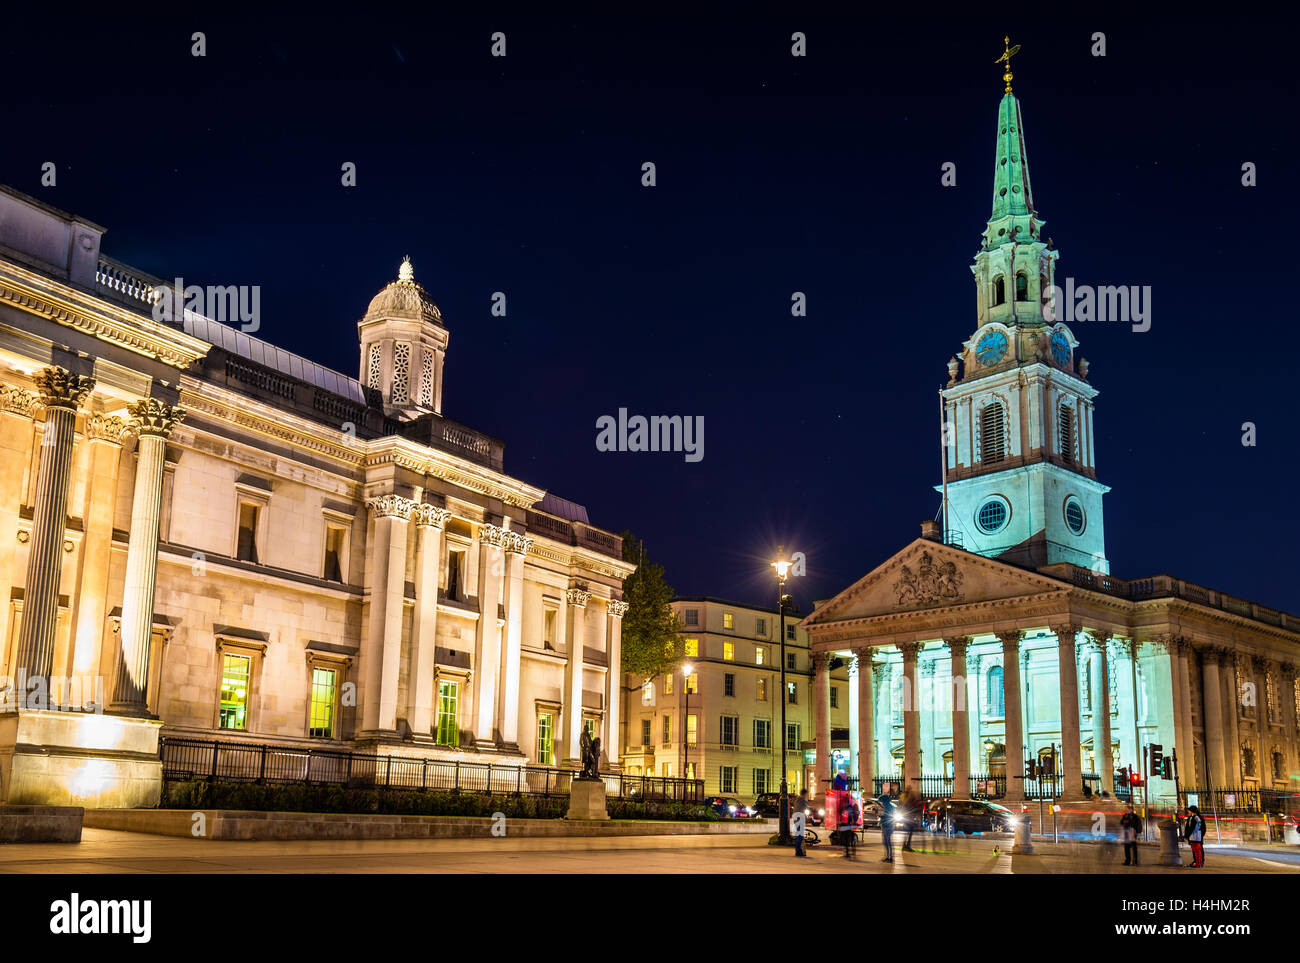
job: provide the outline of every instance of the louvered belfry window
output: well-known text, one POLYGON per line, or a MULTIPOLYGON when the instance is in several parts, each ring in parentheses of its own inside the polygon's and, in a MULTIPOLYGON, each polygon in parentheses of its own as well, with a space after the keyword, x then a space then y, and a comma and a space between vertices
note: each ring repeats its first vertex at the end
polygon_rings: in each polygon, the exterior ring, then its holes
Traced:
POLYGON ((1059 405, 1058 426, 1060 453, 1064 461, 1072 463, 1074 454, 1074 421, 1072 408, 1065 404, 1059 405))
POLYGON ((1003 461, 1006 455, 1005 419, 1002 406, 997 401, 983 406, 980 419, 981 460, 986 463, 993 463, 1003 461))

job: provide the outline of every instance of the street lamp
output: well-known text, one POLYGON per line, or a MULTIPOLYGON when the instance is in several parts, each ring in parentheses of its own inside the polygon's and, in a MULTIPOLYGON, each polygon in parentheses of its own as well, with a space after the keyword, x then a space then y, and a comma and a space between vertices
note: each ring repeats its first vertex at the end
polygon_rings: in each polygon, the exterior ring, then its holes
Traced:
POLYGON ((781 726, 779 737, 782 747, 781 752, 780 817, 778 831, 778 838, 781 845, 791 845, 790 828, 789 789, 787 779, 787 733, 786 712, 788 697, 786 684, 785 621, 786 596, 784 592, 784 586, 792 563, 784 557, 783 546, 778 546, 778 559, 770 563, 776 572, 778 583, 778 606, 779 610, 781 726))
MULTIPOLYGON (((689 710, 690 678, 693 672, 693 667, 690 663, 686 663, 682 666, 683 684, 684 710, 682 734, 683 754, 683 765, 682 774, 683 780, 688 779, 689 759, 689 710)), ((683 792, 685 792, 685 782, 683 782, 683 792)))

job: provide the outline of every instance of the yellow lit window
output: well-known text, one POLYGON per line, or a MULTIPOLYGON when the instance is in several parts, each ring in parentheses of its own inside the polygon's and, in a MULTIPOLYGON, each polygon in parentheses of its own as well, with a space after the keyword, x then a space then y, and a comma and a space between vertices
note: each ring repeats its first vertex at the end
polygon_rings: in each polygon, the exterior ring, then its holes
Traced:
POLYGON ((767 701, 767 679, 759 679, 757 682, 757 688, 756 697, 757 701, 767 701))
POLYGON ((688 714, 686 728, 688 745, 692 747, 697 746, 697 716, 694 714, 688 714))
POLYGON ((723 656, 724 660, 732 661, 735 657, 735 647, 734 643, 728 641, 724 641, 723 646, 723 656))
POLYGON ((665 677, 664 695, 673 695, 673 684, 674 676, 670 671, 665 677))
POLYGON ((439 681, 439 688, 437 735, 437 744, 447 746, 457 746, 459 742, 459 681, 439 681))
POLYGON ((762 646, 755 646, 755 663, 758 665, 762 665, 766 664, 766 649, 762 646))
POLYGON ((334 724, 336 681, 336 671, 331 669, 312 668, 309 736, 319 738, 334 738, 334 724))
POLYGON ((729 612, 723 614, 723 627, 730 630, 734 628, 734 614, 729 612))
POLYGON ((248 693, 251 671, 251 658, 247 656, 224 654, 220 696, 219 727, 224 729, 243 730, 247 728, 248 693))
POLYGON ((698 673, 693 673, 686 677, 686 691, 691 694, 696 694, 698 691, 698 673))
POLYGON ((554 761, 553 744, 553 715, 549 713, 539 713, 537 717, 538 723, 537 748, 537 760, 539 764, 547 766, 552 765, 554 761))
POLYGON ((699 653, 699 642, 697 638, 686 638, 684 641, 684 655, 687 657, 698 657, 699 653))

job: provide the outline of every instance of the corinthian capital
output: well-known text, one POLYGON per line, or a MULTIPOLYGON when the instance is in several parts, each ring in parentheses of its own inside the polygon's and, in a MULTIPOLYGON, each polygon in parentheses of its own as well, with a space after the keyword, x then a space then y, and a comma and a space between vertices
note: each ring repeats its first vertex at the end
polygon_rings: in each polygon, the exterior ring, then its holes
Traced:
POLYGON ((592 594, 588 591, 578 589, 569 589, 566 593, 566 600, 567 604, 581 608, 585 608, 592 594))
POLYGON ((491 547, 499 549, 503 547, 505 539, 506 531, 503 529, 494 525, 486 524, 480 528, 479 537, 481 543, 491 547))
POLYGON ((58 367, 49 367, 42 370, 33 378, 41 394, 41 403, 48 408, 65 408, 75 410, 81 406, 95 386, 95 379, 78 375, 58 367))
POLYGON ((1018 629, 1013 629, 1006 631, 999 632, 995 634, 1004 647, 1013 646, 1018 646, 1025 634, 1024 630, 1018 629))
POLYGON ((617 600, 610 600, 607 606, 609 614, 620 619, 625 616, 629 608, 629 603, 617 600))
POLYGON ((413 511, 413 518, 418 527, 431 527, 442 530, 451 514, 449 510, 428 504, 417 504, 413 511))
POLYGON ((1058 639, 1058 644, 1065 641, 1074 642, 1082 628, 1081 623, 1066 622, 1062 622, 1048 627, 1058 639))
POLYGON ((522 555, 526 555, 533 543, 533 539, 512 531, 504 531, 502 535, 502 549, 507 552, 522 555))
POLYGON ((373 516, 380 518, 385 517, 406 520, 410 518, 413 511, 417 508, 417 504, 411 500, 391 493, 372 498, 366 502, 367 507, 373 516))
POLYGON ((950 655, 954 658, 960 658, 965 657, 968 648, 972 641, 972 636, 965 635, 943 639, 944 644, 949 649, 950 655))
POLYGON ((38 398, 30 392, 20 387, 0 384, 0 410, 16 413, 31 418, 35 408, 40 402, 38 398))
POLYGON ((902 653, 904 660, 915 660, 918 656, 922 648, 922 643, 916 642, 897 643, 897 648, 902 653))
POLYGON ((146 398, 127 407, 131 417, 129 428, 132 433, 143 435, 151 435, 165 438, 169 437, 174 428, 185 418, 187 413, 181 408, 161 402, 154 398, 146 398))
POLYGON ((100 440, 120 445, 124 434, 130 429, 128 425, 120 416, 112 416, 96 413, 86 418, 85 431, 87 438, 94 440, 100 440))

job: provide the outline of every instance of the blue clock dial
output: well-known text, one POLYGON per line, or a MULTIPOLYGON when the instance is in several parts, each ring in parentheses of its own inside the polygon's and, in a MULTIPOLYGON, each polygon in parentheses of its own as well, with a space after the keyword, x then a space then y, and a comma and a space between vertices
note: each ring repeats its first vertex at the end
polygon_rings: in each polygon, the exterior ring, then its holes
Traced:
POLYGON ((1050 344, 1053 357, 1057 364, 1063 367, 1068 367, 1070 360, 1070 346, 1068 341, 1060 331, 1053 333, 1050 340, 1050 344))
POLYGON ((1006 335, 999 331, 989 331, 977 343, 975 351, 976 358, 980 364, 987 366, 993 365, 1003 358, 1007 351, 1008 343, 1006 335))

